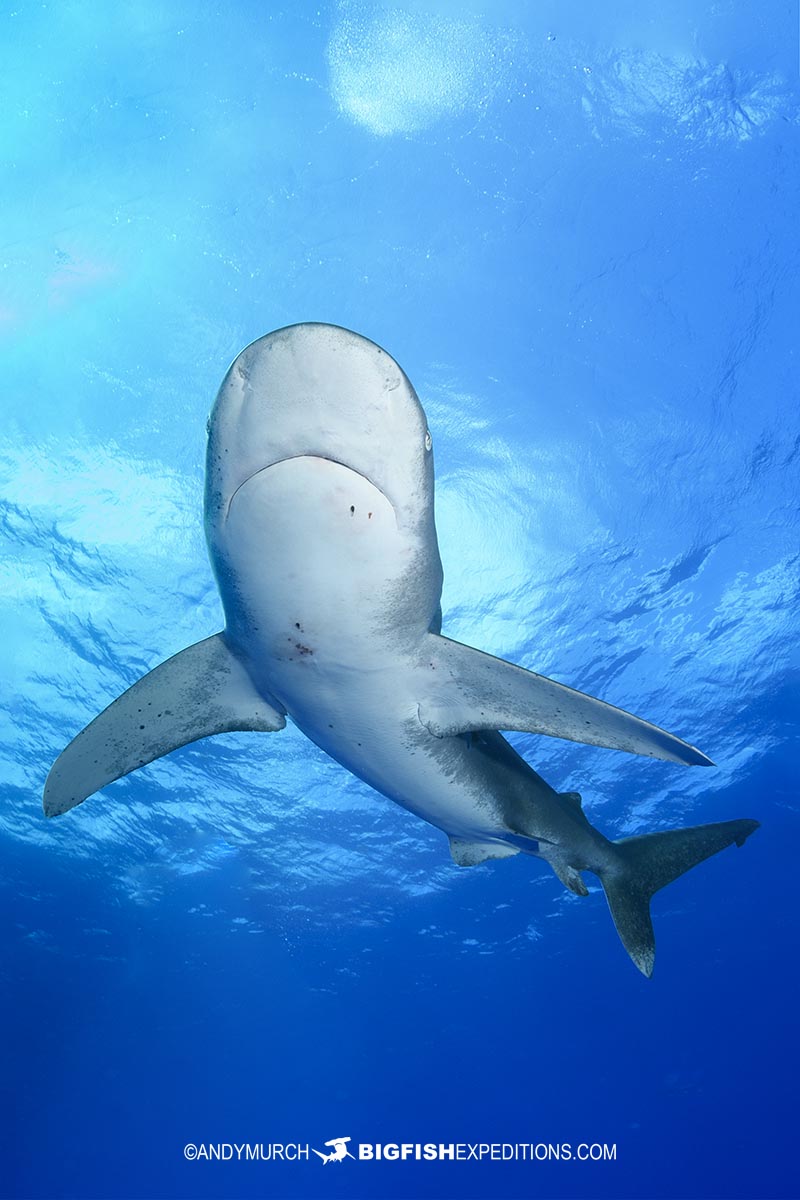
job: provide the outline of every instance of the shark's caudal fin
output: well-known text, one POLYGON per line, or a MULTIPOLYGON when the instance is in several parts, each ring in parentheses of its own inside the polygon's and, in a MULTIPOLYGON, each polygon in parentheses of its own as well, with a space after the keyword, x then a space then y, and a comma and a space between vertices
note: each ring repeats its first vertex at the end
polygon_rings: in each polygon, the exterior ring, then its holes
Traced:
POLYGON ((219 732, 242 731, 278 731, 285 727, 285 717, 264 700, 255 689, 245 669, 226 644, 223 634, 217 634, 185 649, 148 673, 118 698, 73 739, 52 766, 45 785, 43 804, 46 816, 61 815, 107 784, 183 745, 219 732))
POLYGON ((655 956, 655 941, 650 912, 650 900, 654 893, 702 861, 733 843, 739 847, 760 824, 756 820, 741 819, 621 839, 614 843, 617 852, 615 864, 600 875, 610 910, 622 943, 635 964, 645 976, 651 977, 655 956))

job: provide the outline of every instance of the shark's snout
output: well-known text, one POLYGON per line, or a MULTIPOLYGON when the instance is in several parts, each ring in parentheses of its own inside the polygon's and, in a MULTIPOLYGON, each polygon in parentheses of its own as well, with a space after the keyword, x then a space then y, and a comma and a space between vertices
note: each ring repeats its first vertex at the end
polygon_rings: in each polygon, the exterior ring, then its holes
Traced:
POLYGON ((413 529, 429 521, 433 486, 432 444, 424 411, 404 372, 389 354, 369 340, 337 326, 313 325, 293 326, 269 335, 248 346, 233 363, 222 385, 209 421, 207 464, 207 521, 212 531, 217 522, 225 524, 239 490, 259 474, 294 460, 313 459, 337 464, 363 478, 389 500, 403 526, 413 529))

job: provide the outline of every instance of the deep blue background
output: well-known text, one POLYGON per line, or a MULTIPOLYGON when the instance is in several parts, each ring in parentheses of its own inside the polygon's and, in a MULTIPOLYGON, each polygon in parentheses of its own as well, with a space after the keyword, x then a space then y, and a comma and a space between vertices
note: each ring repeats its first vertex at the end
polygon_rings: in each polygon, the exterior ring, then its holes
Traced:
POLYGON ((796 1159, 798 519, 798 14, 787 2, 642 5, 610 2, 330 4, 64 3, 0 11, 2 470, 2 723, 3 1100, 0 1193, 8 1197, 796 1197, 796 1159), (221 625, 200 520, 205 419, 228 362, 253 337, 299 319, 349 325, 386 346, 416 383, 434 433, 446 632, 662 722, 706 750, 719 766, 695 771, 543 739, 514 739, 556 788, 581 790, 589 817, 609 835, 751 815, 764 825, 743 850, 726 852, 655 897, 658 960, 652 982, 639 977, 621 950, 600 893, 574 899, 542 866, 522 857, 463 872, 451 865, 443 836, 372 794, 289 729, 275 738, 227 736, 180 751, 50 825, 41 817, 40 792, 52 758, 85 722, 147 668, 221 625), (616 1142, 612 1164, 187 1164, 185 1142, 323 1141, 344 1133, 359 1141, 616 1142))

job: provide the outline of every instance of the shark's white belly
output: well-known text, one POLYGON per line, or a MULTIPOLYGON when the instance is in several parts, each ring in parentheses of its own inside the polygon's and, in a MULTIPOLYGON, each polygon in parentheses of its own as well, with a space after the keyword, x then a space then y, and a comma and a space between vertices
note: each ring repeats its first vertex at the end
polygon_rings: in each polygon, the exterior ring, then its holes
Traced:
MULTIPOLYGON (((413 666, 413 644, 427 629, 438 598, 439 578, 432 578, 429 598, 420 595, 416 542, 400 528, 391 502, 365 478, 325 459, 307 457, 282 462, 249 479, 232 498, 226 532, 236 545, 236 569, 229 581, 222 580, 229 634, 261 693, 280 706, 312 741, 377 790, 454 836, 467 837, 498 830, 485 797, 473 799, 470 789, 453 781, 470 766, 459 767, 418 721, 419 677, 413 666)), ((463 745, 453 738, 457 758, 463 745)))
POLYGON ((502 837, 508 830, 501 811, 473 771, 468 745, 460 738, 436 739, 419 723, 413 685, 418 673, 400 663, 377 670, 327 670, 307 661, 272 669, 280 700, 295 723, 314 742, 354 774, 392 800, 453 836, 468 839, 502 837))
POLYGON ((385 641, 401 642, 412 624, 419 633, 427 627, 438 600, 439 578, 430 580, 430 598, 420 594, 420 574, 416 567, 416 542, 398 526, 395 510, 385 495, 361 475, 320 457, 300 457, 277 464, 247 480, 232 498, 226 524, 226 539, 236 552, 230 579, 220 579, 231 638, 246 648, 254 662, 282 664, 315 658, 322 666, 348 668, 357 662, 359 671, 369 671, 385 663, 385 641))

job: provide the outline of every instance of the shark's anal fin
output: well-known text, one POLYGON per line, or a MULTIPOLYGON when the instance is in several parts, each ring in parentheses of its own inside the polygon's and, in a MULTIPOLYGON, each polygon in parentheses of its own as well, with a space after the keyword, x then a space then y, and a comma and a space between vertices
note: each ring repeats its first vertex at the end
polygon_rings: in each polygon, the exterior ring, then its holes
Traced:
POLYGON ((711 760, 694 747, 662 729, 609 704, 517 666, 441 636, 427 634, 419 667, 426 676, 418 706, 419 720, 434 736, 443 737, 479 730, 510 730, 541 734, 690 765, 713 765, 711 760))
POLYGON ((44 810, 47 817, 62 814, 77 805, 100 788, 183 745, 219 732, 242 731, 277 731, 285 728, 285 716, 259 696, 245 669, 226 644, 223 634, 217 634, 185 649, 148 673, 119 697, 72 740, 51 768, 44 790, 44 810))

